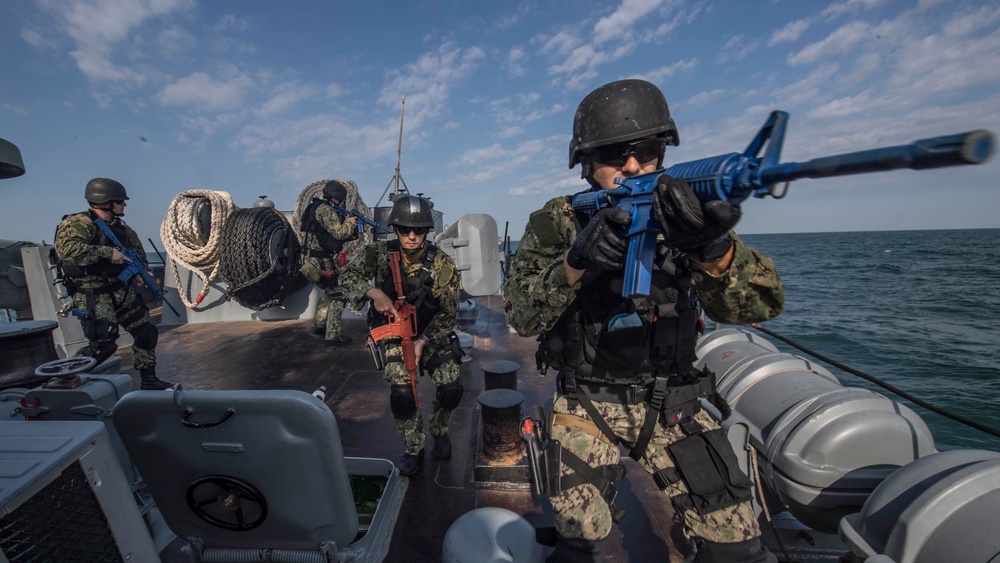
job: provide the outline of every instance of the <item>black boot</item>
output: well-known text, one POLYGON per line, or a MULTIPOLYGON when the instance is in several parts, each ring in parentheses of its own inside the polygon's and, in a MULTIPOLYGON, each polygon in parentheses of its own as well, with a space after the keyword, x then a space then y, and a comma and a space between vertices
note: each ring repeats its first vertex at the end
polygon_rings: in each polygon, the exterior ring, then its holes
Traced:
POLYGON ((762 545, 759 537, 741 542, 731 543, 720 543, 704 541, 699 544, 697 553, 694 559, 694 563, 777 563, 777 558, 762 545))
POLYGON ((435 458, 444 460, 446 459, 450 459, 452 451, 451 441, 447 433, 439 436, 433 436, 434 442, 433 449, 432 451, 435 458))
POLYGON ((401 476, 410 476, 416 474, 420 468, 423 455, 423 450, 422 450, 415 454, 405 453, 401 460, 396 464, 401 476))
POLYGON ((150 367, 152 368, 140 369, 141 390, 162 390, 171 388, 175 384, 163 381, 157 378, 155 372, 155 367, 150 367))
POLYGON ((349 345, 352 341, 352 337, 345 335, 341 335, 325 341, 325 346, 344 346, 349 345))
POLYGON ((591 541, 578 538, 564 538, 558 537, 555 549, 550 556, 546 559, 546 563, 599 563, 604 561, 604 540, 597 540, 591 541))

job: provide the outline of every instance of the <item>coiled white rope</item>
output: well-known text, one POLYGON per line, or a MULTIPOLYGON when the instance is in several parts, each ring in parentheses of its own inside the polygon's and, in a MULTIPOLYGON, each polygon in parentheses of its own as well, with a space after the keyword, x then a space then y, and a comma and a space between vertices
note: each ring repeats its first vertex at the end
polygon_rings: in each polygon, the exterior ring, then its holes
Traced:
POLYGON ((223 227, 230 214, 236 209, 230 194, 226 192, 207 190, 189 190, 179 193, 171 202, 161 227, 161 238, 169 257, 179 295, 183 303, 189 308, 194 309, 209 292, 211 283, 218 273, 220 237, 223 227), (201 279, 203 286, 199 294, 193 302, 189 299, 186 290, 182 290, 182 284, 177 267, 178 262, 201 279), (203 204, 205 199, 211 207, 211 221, 207 240, 199 227, 198 206, 203 204))

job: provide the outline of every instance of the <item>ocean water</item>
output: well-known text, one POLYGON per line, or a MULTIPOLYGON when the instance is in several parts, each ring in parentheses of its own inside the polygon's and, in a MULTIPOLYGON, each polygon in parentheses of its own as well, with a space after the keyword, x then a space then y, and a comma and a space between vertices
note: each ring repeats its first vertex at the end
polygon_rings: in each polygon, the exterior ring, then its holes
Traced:
MULTIPOLYGON (((995 428, 1000 426, 1000 229, 941 230, 744 235, 743 240, 774 258, 785 288, 786 305, 782 315, 762 326, 828 357, 887 382, 935 406, 995 428)), ((932 413, 856 376, 824 364, 845 385, 868 388, 906 404, 924 418, 933 433, 938 449, 973 448, 1000 450, 1000 439, 932 413)), ((785 353, 805 354, 763 334, 785 353)))

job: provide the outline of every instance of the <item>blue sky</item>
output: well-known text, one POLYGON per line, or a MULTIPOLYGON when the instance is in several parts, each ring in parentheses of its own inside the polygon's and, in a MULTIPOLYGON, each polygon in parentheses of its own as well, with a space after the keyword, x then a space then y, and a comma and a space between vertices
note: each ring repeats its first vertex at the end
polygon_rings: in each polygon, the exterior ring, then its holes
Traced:
MULTIPOLYGON (((49 241, 61 215, 83 209, 85 181, 102 175, 123 181, 131 197, 126 219, 144 238, 155 237, 172 197, 190 188, 228 191, 241 208, 265 194, 282 209, 292 209, 302 188, 322 178, 355 180, 367 205, 374 205, 394 176, 402 97, 406 96, 401 173, 410 191, 429 193, 448 223, 465 213, 490 213, 517 240, 530 213, 551 197, 584 189, 578 169, 567 169, 568 143, 575 108, 588 91, 617 78, 642 77, 659 85, 667 97, 683 144, 668 151, 666 165, 729 152, 741 152, 774 108, 791 113, 783 160, 797 161, 983 128, 1000 131, 1000 6, 997 2, 864 0, 835 1, 529 0, 502 2, 439 0, 388 2, 213 0, 7 0, 0 23, 0 136, 20 146, 28 173, 0 183, 4 211, 0 238, 49 241)), ((1000 158, 983 165, 921 172, 903 171, 794 183, 786 200, 747 200, 738 231, 746 233, 1000 227, 1000 158)))

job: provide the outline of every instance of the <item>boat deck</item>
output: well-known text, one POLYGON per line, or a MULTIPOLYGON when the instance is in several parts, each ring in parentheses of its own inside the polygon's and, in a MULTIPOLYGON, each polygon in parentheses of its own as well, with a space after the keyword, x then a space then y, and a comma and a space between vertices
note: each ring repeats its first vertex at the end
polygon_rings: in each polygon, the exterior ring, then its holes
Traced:
MULTIPOLYGON (((321 338, 310 333, 308 320, 262 322, 248 321, 160 327, 157 370, 159 378, 181 384, 187 389, 290 389, 312 392, 325 385, 327 403, 336 415, 346 456, 399 459, 403 445, 393 426, 388 401, 388 385, 375 367, 364 345, 367 326, 362 319, 345 318, 343 333, 354 338, 350 347, 324 347, 321 338)), ((460 367, 466 394, 450 420, 454 457, 444 462, 430 456, 430 438, 421 471, 410 479, 385 562, 440 561, 444 535, 456 518, 477 507, 502 507, 522 515, 536 527, 552 526, 551 509, 546 498, 532 496, 525 482, 475 481, 481 410, 477 399, 486 386, 481 362, 504 359, 519 364, 517 390, 525 395, 524 411, 538 403, 550 408, 555 375, 539 376, 534 365, 535 338, 520 338, 508 328, 499 295, 477 299, 478 316, 461 328, 474 337, 473 359, 460 367)), ((685 546, 669 503, 642 468, 623 455, 630 478, 619 483, 619 502, 629 516, 615 528, 607 540, 607 561, 683 561, 683 555, 672 546, 685 546)), ((418 389, 426 419, 434 387, 427 376, 421 378, 418 389)), ((185 561, 178 538, 160 554, 165 562, 185 561)), ((123 349, 122 366, 131 366, 131 356, 123 349)))

